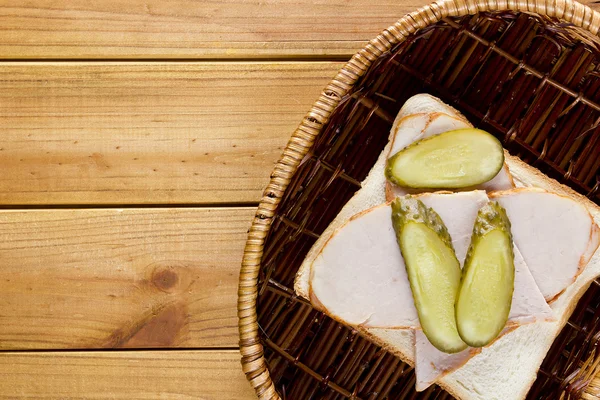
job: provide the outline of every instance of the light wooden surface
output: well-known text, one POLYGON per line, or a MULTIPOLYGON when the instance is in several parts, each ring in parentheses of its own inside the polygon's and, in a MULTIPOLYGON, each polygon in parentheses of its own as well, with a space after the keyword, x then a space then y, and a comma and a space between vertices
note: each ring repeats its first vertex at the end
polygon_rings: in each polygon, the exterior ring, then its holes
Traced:
MULTIPOLYGON (((366 42, 404 15, 430 2, 426 0, 234 0, 228 1, 166 0, 38 0, 32 1, 0 0, 0 58, 9 59, 151 59, 282 58, 347 58, 362 47, 366 42)), ((595 0, 580 1, 596 9, 600 8, 595 0)))
POLYGON ((0 344, 2 350, 41 349, 73 349, 143 347, 236 347, 238 343, 236 305, 239 264, 254 208, 168 208, 162 209, 100 209, 0 211, 0 250, 2 291, 0 297, 0 344))
POLYGON ((173 204, 256 203, 266 185, 273 165, 280 155, 291 133, 320 92, 341 66, 340 62, 229 62, 225 63, 105 62, 34 63, 0 62, 0 155, 2 171, 0 175, 0 204, 173 204))
MULTIPOLYGON (((193 399, 218 400, 255 398, 240 369, 235 306, 239 267, 247 230, 260 194, 286 141, 316 97, 346 59, 380 31, 428 0, 213 0, 0 0, 0 398, 85 399, 193 399)), ((594 0, 583 1, 600 10, 594 0)))
POLYGON ((227 351, 155 351, 91 352, 5 353, 1 355, 0 370, 0 399, 30 398, 43 399, 121 399, 126 400, 159 399, 189 399, 248 400, 254 397, 252 389, 247 383, 239 365, 239 358, 237 350, 227 351))
MULTIPOLYGON (((430 2, 426 0, 266 0, 199 1, 191 0, 97 0, 37 0, 28 2, 17 0, 0 0, 0 57, 6 59, 44 59, 166 58, 257 58, 290 57, 294 58, 347 57, 357 51, 370 39, 404 15, 430 2)), ((595 0, 582 0, 583 3, 598 8, 595 0)))
POLYGON ((401 16, 426 3, 422 0, 382 1, 354 0, 350 2, 343 0, 235 0, 231 1, 159 0, 100 1, 78 0, 39 0, 28 2, 16 0, 0 0, 0 57, 7 59, 54 58, 126 58, 244 58, 346 56, 354 53, 368 40, 401 16))

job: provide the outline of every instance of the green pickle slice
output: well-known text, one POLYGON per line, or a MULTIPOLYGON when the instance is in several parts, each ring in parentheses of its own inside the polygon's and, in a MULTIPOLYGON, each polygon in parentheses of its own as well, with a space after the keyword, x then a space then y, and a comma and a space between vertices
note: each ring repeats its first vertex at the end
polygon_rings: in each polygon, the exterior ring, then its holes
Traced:
POLYGON ((397 153, 388 159, 385 173, 388 180, 397 185, 411 188, 430 189, 441 188, 450 189, 467 188, 487 182, 496 176, 503 166, 504 162, 504 153, 501 143, 492 135, 482 130, 472 128, 450 131, 415 142, 397 153))
POLYGON ((448 353, 454 353, 464 350, 467 346, 460 337, 456 326, 455 303, 461 277, 461 270, 452 245, 450 236, 442 220, 434 210, 425 206, 420 200, 408 196, 397 198, 392 204, 392 219, 397 238, 404 260, 415 304, 423 332, 434 346, 441 351, 448 353))
POLYGON ((513 245, 510 222, 504 209, 496 202, 490 202, 480 209, 476 220, 469 250, 466 257, 462 280, 456 305, 456 314, 458 331, 463 341, 473 347, 482 347, 491 343, 501 332, 506 325, 511 307, 514 288, 514 280, 515 274, 513 245))

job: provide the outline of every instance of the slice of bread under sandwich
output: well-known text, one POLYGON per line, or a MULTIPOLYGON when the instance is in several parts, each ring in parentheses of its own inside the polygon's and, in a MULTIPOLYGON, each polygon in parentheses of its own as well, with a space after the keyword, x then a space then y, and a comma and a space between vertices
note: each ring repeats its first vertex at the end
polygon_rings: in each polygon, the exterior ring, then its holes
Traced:
POLYGON ((399 250, 394 256, 390 236, 391 222, 386 201, 406 192, 386 182, 384 171, 387 158, 415 140, 470 125, 460 113, 430 95, 417 95, 409 100, 399 113, 391 133, 390 141, 358 191, 314 244, 298 272, 295 283, 295 291, 335 319, 352 326, 363 335, 417 368, 417 389, 421 390, 435 382, 459 399, 508 400, 524 398, 536 377, 538 369, 553 341, 563 327, 580 297, 600 273, 600 257, 596 251, 600 239, 597 224, 600 219, 600 208, 587 199, 506 153, 506 165, 492 182, 477 189, 504 190, 487 194, 481 190, 459 193, 439 193, 418 195, 424 202, 438 212, 450 231, 457 256, 462 263, 470 238, 469 225, 474 219, 474 210, 491 198, 500 202, 506 208, 513 225, 516 274, 511 319, 503 333, 494 343, 481 349, 469 349, 457 354, 445 354, 434 348, 420 330, 399 250), (322 266, 328 259, 337 266, 336 257, 358 258, 357 246, 363 246, 365 270, 354 269, 349 278, 340 280, 340 270, 329 271, 322 266), (385 246, 386 261, 376 251, 369 253, 369 242, 372 247, 385 246), (390 261, 403 267, 390 272, 384 270, 390 261), (348 298, 346 310, 335 299, 348 298), (369 237, 368 229, 381 229, 377 235, 369 237), (344 251, 344 246, 353 241, 353 250, 344 251), (360 220, 361 225, 352 233, 352 224, 360 220), (378 304, 389 300, 386 308, 378 304), (523 188, 539 189, 512 189, 513 185, 523 188), (563 215, 558 215, 556 209, 563 210, 563 215), (541 220, 546 224, 536 229, 541 220), (391 277, 391 282, 386 282, 384 277, 391 277), (336 304, 334 313, 330 304, 336 304))

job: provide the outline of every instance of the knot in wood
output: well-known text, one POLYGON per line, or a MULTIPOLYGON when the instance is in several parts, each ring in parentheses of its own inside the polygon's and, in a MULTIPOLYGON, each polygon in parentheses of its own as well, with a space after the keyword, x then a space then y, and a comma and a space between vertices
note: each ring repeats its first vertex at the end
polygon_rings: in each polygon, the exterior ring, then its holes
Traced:
POLYGON ((151 272, 149 282, 151 286, 161 291, 168 293, 178 293, 186 290, 192 282, 189 270, 182 264, 176 261, 165 261, 153 264, 150 267, 151 272))

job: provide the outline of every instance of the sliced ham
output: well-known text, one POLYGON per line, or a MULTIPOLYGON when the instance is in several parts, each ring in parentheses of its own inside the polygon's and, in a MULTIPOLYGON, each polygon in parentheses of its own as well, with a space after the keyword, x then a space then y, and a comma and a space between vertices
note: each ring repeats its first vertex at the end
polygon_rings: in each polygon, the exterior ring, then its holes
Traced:
POLYGON ((421 93, 408 98, 397 115, 396 120, 400 120, 409 115, 420 113, 430 114, 428 113, 440 112, 466 120, 466 119, 459 111, 448 105, 436 97, 425 93, 421 93))
POLYGON ((504 190, 508 190, 514 188, 515 186, 512 176, 506 163, 502 169, 493 179, 478 186, 478 189, 486 190, 487 192, 504 190))
POLYGON ((402 150, 414 142, 452 130, 471 128, 472 126, 469 122, 462 118, 453 116, 440 112, 426 114, 411 114, 400 120, 395 122, 390 133, 390 138, 392 142, 389 155, 393 155, 402 150))
MULTIPOLYGON (((383 328, 418 328, 419 323, 403 259, 398 246, 391 220, 391 207, 386 204, 368 210, 357 215, 336 231, 313 261, 310 279, 310 294, 312 302, 335 318, 350 325, 383 328)), ((437 211, 446 225, 452 238, 457 257, 462 264, 467 252, 475 219, 479 208, 489 200, 483 190, 457 193, 444 192, 425 194, 418 197, 427 205, 437 211)), ((519 323, 542 316, 547 317, 550 311, 542 298, 517 251, 516 255, 515 300, 508 320, 519 323), (522 293, 531 293, 530 297, 522 293)))
POLYGON ((312 264, 310 282, 310 293, 311 301, 331 316, 349 325, 369 327, 395 328, 418 327, 419 323, 403 259, 396 238, 392 223, 390 206, 385 204, 360 213, 334 233, 312 264))
POLYGON ((456 256, 462 267, 470 244, 470 240, 477 215, 479 209, 489 201, 485 191, 479 190, 478 191, 451 193, 453 192, 447 192, 427 193, 417 196, 425 205, 435 210, 444 222, 451 237, 456 256))
POLYGON ((504 207, 511 222, 514 242, 521 252, 537 285, 547 301, 552 301, 572 283, 587 264, 600 243, 600 236, 598 227, 585 207, 572 199, 539 189, 531 188, 523 188, 493 193, 490 195, 504 207))

